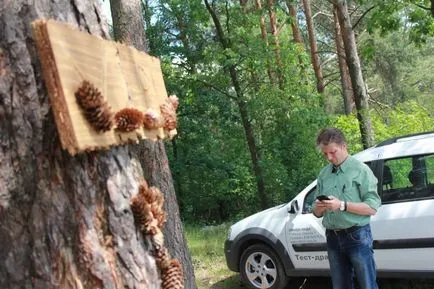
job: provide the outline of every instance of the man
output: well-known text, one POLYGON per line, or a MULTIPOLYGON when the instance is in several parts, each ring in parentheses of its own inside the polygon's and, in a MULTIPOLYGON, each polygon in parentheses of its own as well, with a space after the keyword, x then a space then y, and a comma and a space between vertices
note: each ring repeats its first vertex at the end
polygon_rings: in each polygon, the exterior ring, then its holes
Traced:
POLYGON ((330 164, 323 168, 318 177, 317 191, 315 197, 322 196, 327 196, 329 200, 315 200, 313 208, 314 215, 318 217, 324 217, 322 221, 326 231, 328 255, 333 286, 334 289, 354 289, 353 277, 354 273, 361 289, 379 289, 376 280, 376 270, 373 255, 373 241, 369 223, 370 216, 374 215, 381 205, 381 201, 377 191, 377 180, 368 166, 349 155, 343 133, 335 128, 322 129, 317 138, 317 145, 330 164))

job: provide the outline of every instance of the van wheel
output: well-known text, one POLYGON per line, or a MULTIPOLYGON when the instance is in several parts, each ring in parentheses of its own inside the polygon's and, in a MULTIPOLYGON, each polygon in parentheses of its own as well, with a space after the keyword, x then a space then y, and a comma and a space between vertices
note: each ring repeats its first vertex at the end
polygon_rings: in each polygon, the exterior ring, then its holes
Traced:
POLYGON ((281 262, 273 250, 265 245, 257 244, 249 247, 242 253, 240 264, 240 271, 241 277, 248 287, 254 289, 283 289, 288 282, 288 278, 285 274, 283 266, 281 262))

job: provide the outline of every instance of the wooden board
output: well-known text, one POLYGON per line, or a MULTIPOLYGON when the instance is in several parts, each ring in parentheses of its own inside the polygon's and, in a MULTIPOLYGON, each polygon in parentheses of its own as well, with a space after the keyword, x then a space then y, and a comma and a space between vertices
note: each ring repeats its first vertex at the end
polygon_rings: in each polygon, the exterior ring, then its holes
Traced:
POLYGON ((141 128, 129 133, 119 133, 113 129, 103 133, 98 133, 91 127, 77 103, 75 97, 75 93, 85 79, 100 90, 114 113, 124 108, 135 108, 143 112, 152 109, 156 112, 160 112, 160 106, 166 102, 167 96, 159 59, 137 50, 133 47, 128 46, 112 41, 107 41, 77 30, 66 24, 57 22, 53 20, 36 20, 32 25, 43 69, 44 76, 62 146, 72 155, 84 151, 103 149, 133 141, 138 141, 143 138, 156 140, 173 136, 174 132, 162 128, 150 130, 141 128))

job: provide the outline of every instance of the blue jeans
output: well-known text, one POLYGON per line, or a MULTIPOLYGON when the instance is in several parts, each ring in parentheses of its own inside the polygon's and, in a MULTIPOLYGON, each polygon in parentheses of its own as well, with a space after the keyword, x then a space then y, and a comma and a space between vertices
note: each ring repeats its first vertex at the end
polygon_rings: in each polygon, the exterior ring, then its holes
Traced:
POLYGON ((379 289, 376 280, 376 268, 373 256, 373 241, 370 226, 368 225, 357 227, 349 232, 345 231, 326 230, 328 254, 332 280, 333 289, 354 289, 353 278, 354 274, 361 289, 379 289))

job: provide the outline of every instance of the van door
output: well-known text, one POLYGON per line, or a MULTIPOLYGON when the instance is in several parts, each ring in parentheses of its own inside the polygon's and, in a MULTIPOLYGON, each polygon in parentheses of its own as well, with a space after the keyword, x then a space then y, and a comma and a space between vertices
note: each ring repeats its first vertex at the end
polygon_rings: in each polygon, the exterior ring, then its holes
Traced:
POLYGON ((316 190, 316 181, 315 181, 299 194, 293 201, 298 203, 300 208, 289 221, 285 224, 286 238, 288 251, 292 262, 296 269, 309 269, 309 275, 324 275, 329 268, 326 245, 325 230, 321 223, 322 218, 318 218, 313 215, 311 210, 314 199, 314 195, 316 190))
POLYGON ((373 233, 376 264, 380 275, 387 276, 387 273, 406 271, 415 273, 426 272, 434 272, 432 264, 434 256, 434 154, 428 155, 412 156, 394 159, 388 159, 381 163, 382 175, 379 179, 379 192, 382 199, 382 205, 372 220, 371 224, 373 233))

